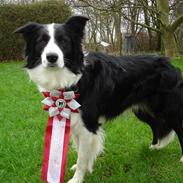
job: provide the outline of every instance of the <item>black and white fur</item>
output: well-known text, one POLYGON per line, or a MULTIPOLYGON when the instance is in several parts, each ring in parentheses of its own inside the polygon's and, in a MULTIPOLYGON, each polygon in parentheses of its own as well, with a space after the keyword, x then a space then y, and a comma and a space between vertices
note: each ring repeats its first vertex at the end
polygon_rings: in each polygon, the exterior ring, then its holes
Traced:
MULTIPOLYGON (((71 132, 78 155, 77 163, 71 168, 76 171, 73 177, 68 183, 83 183, 84 176, 87 171, 92 172, 93 162, 103 150, 104 134, 101 126, 105 119, 110 119, 116 117, 129 107, 131 107, 138 118, 150 125, 153 133, 153 141, 150 149, 159 149, 167 145, 173 138, 175 132, 177 134, 183 150, 183 130, 182 126, 183 114, 183 85, 181 73, 178 69, 172 66, 167 57, 151 56, 131 56, 115 57, 100 53, 91 52, 84 58, 81 44, 85 25, 88 19, 81 16, 74 16, 69 19, 63 24, 47 24, 29 23, 24 26, 17 29, 16 33, 22 33, 26 42, 25 53, 26 63, 25 67, 30 77, 38 86, 40 91, 49 91, 53 89, 67 88, 72 88, 72 86, 77 86, 80 96, 78 101, 81 105, 80 114, 72 114, 71 121, 71 132)), ((180 161, 183 162, 183 157, 180 161)))

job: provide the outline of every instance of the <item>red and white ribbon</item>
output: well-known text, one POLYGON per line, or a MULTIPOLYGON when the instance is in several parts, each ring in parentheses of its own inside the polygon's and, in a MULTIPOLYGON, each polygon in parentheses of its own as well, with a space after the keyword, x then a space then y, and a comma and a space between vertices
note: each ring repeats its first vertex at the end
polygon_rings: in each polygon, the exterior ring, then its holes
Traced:
POLYGON ((78 113, 78 109, 80 105, 75 99, 79 97, 79 94, 76 94, 72 91, 54 90, 50 92, 43 92, 45 98, 42 102, 44 105, 44 109, 48 111, 49 115, 45 138, 44 147, 44 155, 42 169, 42 175, 43 181, 50 183, 63 183, 64 181, 65 170, 67 157, 70 129, 70 117, 72 112, 78 113))

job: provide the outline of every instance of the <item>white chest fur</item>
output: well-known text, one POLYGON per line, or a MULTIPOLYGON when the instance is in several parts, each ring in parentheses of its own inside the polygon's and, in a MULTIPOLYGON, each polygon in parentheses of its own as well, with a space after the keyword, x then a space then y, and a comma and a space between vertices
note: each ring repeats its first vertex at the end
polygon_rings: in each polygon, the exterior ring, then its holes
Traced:
POLYGON ((72 85, 77 83, 81 77, 81 74, 77 74, 77 75, 73 73, 66 68, 46 68, 41 65, 40 65, 35 68, 31 69, 27 69, 30 79, 38 85, 40 91, 49 91, 53 89, 58 89, 62 88, 69 87, 72 85))

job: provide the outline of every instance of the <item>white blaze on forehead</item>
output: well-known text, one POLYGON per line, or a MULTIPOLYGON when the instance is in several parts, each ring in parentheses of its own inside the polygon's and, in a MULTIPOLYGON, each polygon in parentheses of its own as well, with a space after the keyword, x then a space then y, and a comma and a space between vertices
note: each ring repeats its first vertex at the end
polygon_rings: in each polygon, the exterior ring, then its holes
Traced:
POLYGON ((50 38, 42 53, 41 57, 43 66, 46 67, 48 66, 48 62, 47 57, 48 54, 56 54, 58 55, 58 59, 57 61, 58 67, 63 68, 64 66, 64 58, 62 50, 60 49, 55 40, 55 32, 54 23, 52 24, 48 24, 46 28, 47 28, 48 34, 50 38))
POLYGON ((54 28, 54 23, 47 25, 48 32, 50 37, 50 41, 52 39, 54 42, 54 33, 55 35, 54 28))

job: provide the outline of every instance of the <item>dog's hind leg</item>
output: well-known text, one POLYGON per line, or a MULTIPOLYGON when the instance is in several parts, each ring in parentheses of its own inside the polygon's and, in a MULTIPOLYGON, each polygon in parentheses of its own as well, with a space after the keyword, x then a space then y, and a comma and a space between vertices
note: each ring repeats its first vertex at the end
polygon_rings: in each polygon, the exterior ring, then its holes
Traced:
POLYGON ((93 164, 98 155, 103 151, 103 144, 104 138, 103 131, 102 129, 98 129, 96 133, 93 133, 87 130, 87 129, 84 125, 80 117, 78 117, 77 121, 71 128, 71 133, 74 133, 74 136, 78 136, 76 137, 78 138, 76 142, 77 144, 77 150, 78 155, 77 164, 72 167, 76 170, 74 175, 73 178, 67 183, 82 183, 84 179, 85 174, 87 171, 92 172, 93 164))
POLYGON ((162 118, 161 120, 146 112, 139 110, 137 111, 135 111, 135 115, 142 121, 147 123, 151 128, 153 136, 152 144, 151 144, 149 148, 152 150, 158 150, 164 148, 166 146, 174 139, 175 133, 167 124, 162 118))
POLYGON ((169 133, 164 136, 158 139, 158 145, 155 146, 156 151, 157 150, 161 149, 165 147, 169 144, 174 140, 175 134, 174 130, 171 130, 168 132, 169 133))
POLYGON ((181 156, 180 162, 183 163, 183 131, 182 124, 182 120, 180 120, 175 123, 174 121, 173 126, 173 128, 176 133, 178 137, 181 148, 182 154, 182 158, 181 156))
POLYGON ((143 111, 140 110, 136 111, 138 110, 134 111, 134 113, 138 119, 148 124, 149 124, 149 125, 151 128, 153 136, 152 145, 151 143, 150 148, 153 146, 157 145, 158 143, 158 139, 156 131, 156 127, 155 125, 156 121, 152 116, 147 113, 143 111))

